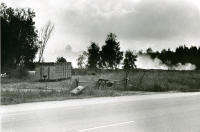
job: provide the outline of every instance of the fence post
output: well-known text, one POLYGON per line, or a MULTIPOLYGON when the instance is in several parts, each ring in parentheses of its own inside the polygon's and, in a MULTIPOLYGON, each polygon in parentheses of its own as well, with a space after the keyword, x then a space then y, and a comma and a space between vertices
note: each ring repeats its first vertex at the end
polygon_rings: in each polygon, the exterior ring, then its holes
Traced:
POLYGON ((77 88, 78 86, 78 81, 79 83, 78 79, 75 80, 76 86, 77 88))
POLYGON ((48 80, 50 80, 50 76, 49 78, 50 74, 50 67, 48 67, 48 80))
POLYGON ((125 91, 127 88, 127 83, 128 73, 126 71, 125 82, 125 91))

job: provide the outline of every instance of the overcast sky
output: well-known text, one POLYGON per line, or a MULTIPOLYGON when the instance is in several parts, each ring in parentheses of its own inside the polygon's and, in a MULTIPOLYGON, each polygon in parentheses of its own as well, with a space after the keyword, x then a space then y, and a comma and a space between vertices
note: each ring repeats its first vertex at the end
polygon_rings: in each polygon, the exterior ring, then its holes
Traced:
POLYGON ((122 50, 132 49, 137 51, 141 49, 145 50, 150 47, 155 51, 169 48, 173 50, 180 45, 185 45, 190 47, 191 45, 200 46, 200 4, 199 0, 2 0, 2 2, 6 3, 8 7, 30 7, 36 12, 35 23, 38 30, 49 20, 55 23, 55 33, 49 41, 45 53, 45 61, 51 61, 51 53, 56 50, 63 49, 68 45, 72 46, 72 50, 77 52, 82 50, 86 50, 91 41, 98 43, 100 47, 105 44, 106 35, 113 31, 117 36, 117 40, 120 44, 122 50))

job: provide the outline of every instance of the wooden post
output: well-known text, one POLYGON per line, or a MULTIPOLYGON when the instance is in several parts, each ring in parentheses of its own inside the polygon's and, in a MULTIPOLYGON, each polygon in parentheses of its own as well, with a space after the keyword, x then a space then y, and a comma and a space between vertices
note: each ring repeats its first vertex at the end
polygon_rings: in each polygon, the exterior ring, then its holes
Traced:
POLYGON ((42 66, 40 66, 40 79, 42 79, 42 66))
POLYGON ((78 81, 79 83, 78 79, 75 80, 76 86, 77 88, 78 86, 78 81))
POLYGON ((128 73, 126 71, 125 82, 125 91, 127 88, 127 83, 128 73))
POLYGON ((49 78, 50 74, 50 67, 48 67, 48 80, 50 80, 50 76, 49 78))

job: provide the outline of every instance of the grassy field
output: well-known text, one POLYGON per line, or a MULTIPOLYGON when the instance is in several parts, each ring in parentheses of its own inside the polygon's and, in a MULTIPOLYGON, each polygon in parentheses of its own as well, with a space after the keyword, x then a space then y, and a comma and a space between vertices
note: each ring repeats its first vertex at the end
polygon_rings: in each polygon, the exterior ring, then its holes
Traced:
POLYGON ((24 79, 8 78, 1 78, 1 104, 3 105, 23 103, 30 102, 49 101, 58 100, 64 100, 78 98, 102 97, 111 96, 119 96, 137 94, 145 94, 145 92, 167 92, 171 91, 184 92, 193 92, 200 91, 200 71, 175 71, 165 70, 167 71, 159 70, 134 70, 128 73, 128 78, 129 76, 131 82, 128 83, 127 87, 125 87, 124 81, 120 82, 111 88, 103 89, 97 85, 97 79, 102 78, 107 79, 111 81, 116 80, 123 80, 125 77, 125 72, 121 71, 105 72, 99 73, 95 75, 86 75, 72 76, 71 79, 54 82, 39 82, 35 79, 33 75, 28 77, 24 79), (86 83, 78 84, 86 86, 86 88, 83 93, 77 96, 70 95, 70 91, 76 87, 75 79, 79 79, 81 81, 89 81, 93 83, 86 83))

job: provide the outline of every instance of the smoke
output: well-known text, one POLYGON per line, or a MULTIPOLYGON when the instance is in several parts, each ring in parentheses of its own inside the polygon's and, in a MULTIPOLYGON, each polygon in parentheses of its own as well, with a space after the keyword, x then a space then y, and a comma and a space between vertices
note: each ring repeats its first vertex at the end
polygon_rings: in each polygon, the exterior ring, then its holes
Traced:
MULTIPOLYGON (((177 64, 172 66, 164 64, 161 60, 157 58, 153 59, 148 55, 138 55, 137 60, 135 63, 137 67, 137 68, 146 69, 158 69, 169 70, 167 69, 174 70, 195 70, 196 68, 196 66, 190 63, 187 63, 184 65, 180 63, 177 64)), ((47 54, 44 56, 45 60, 45 62, 55 62, 58 56, 59 57, 64 57, 68 62, 72 62, 72 66, 75 68, 78 68, 76 59, 79 58, 77 57, 83 53, 83 51, 75 52, 72 49, 70 45, 66 45, 68 46, 65 49, 61 50, 56 50, 52 53, 47 54)), ((120 65, 120 68, 122 68, 122 65, 120 65)))
POLYGON ((83 51, 76 52, 72 50, 71 46, 69 45, 67 45, 65 49, 56 50, 52 53, 53 52, 49 53, 51 52, 45 54, 44 57, 45 62, 56 62, 58 56, 59 57, 64 57, 67 61, 68 62, 72 62, 72 64, 73 68, 77 68, 78 66, 77 67, 77 63, 76 59, 79 58, 77 57, 83 53, 83 51))
POLYGON ((168 66, 162 63, 162 61, 157 58, 153 59, 149 58, 151 57, 147 55, 138 55, 137 60, 135 63, 136 63, 137 68, 148 69, 166 69, 167 71, 168 67, 168 66))
POLYGON ((170 69, 177 70, 195 70, 196 68, 196 66, 190 63, 185 63, 187 64, 183 65, 180 63, 179 62, 176 66, 172 66, 172 68, 170 69))
POLYGON ((146 69, 158 69, 169 70, 167 69, 174 70, 195 70, 196 68, 196 66, 190 63, 187 63, 184 65, 180 63, 179 63, 175 65, 171 66, 164 64, 163 64, 161 60, 157 58, 153 59, 148 55, 138 55, 137 60, 135 63, 137 67, 137 68, 146 69))

